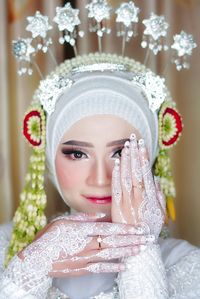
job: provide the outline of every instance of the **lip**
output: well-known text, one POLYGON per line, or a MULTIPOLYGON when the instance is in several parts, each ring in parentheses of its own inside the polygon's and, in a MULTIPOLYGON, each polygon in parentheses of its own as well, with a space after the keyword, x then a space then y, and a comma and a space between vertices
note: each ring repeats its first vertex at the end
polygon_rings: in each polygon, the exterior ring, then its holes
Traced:
POLYGON ((100 196, 102 197, 96 196, 84 196, 84 198, 85 198, 89 201, 95 204, 110 204, 112 200, 112 197, 110 196, 100 196))

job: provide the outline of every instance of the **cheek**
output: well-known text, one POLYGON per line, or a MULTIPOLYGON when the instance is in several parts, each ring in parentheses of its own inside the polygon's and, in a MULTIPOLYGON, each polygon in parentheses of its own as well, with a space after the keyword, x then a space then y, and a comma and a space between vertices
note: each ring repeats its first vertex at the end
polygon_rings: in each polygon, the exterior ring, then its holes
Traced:
POLYGON ((57 157, 56 160, 56 169, 57 177, 59 184, 62 188, 72 188, 78 184, 79 184, 83 181, 86 174, 86 171, 84 167, 81 167, 80 163, 75 162, 71 161, 67 161, 67 160, 60 157, 57 157))

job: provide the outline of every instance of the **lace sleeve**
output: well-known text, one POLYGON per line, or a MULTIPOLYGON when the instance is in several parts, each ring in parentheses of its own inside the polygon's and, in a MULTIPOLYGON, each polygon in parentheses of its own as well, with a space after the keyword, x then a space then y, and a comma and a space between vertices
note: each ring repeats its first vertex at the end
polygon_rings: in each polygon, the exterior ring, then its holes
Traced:
POLYGON ((11 232, 12 230, 12 223, 6 223, 8 224, 0 225, 0 299, 15 299, 22 298, 31 299, 34 297, 27 296, 26 292, 25 292, 18 287, 11 281, 5 277, 4 266, 4 262, 7 249, 9 244, 11 232))
POLYGON ((48 289, 51 285, 51 279, 44 277, 41 279, 39 279, 39 276, 29 264, 25 266, 21 260, 16 256, 11 261, 6 269, 4 269, 4 262, 5 256, 9 242, 12 228, 12 224, 10 223, 5 225, 0 226, 0 299, 42 299, 46 298, 46 294, 48 289))
POLYGON ((167 269, 167 274, 169 287, 170 299, 199 299, 200 297, 200 250, 196 249, 180 259, 176 264, 172 266, 167 269))
POLYGON ((147 247, 147 249, 136 256, 128 257, 125 261, 127 268, 127 270, 119 274, 118 279, 119 295, 120 299, 146 299, 150 298, 157 299, 165 299, 169 298, 168 294, 167 285, 166 275, 164 266, 161 257, 160 249, 159 245, 154 245, 147 247))

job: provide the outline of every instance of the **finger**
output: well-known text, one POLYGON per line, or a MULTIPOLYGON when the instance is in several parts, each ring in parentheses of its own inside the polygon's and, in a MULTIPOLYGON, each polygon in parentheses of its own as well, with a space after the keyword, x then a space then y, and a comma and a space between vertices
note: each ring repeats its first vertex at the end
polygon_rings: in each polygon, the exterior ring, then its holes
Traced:
POLYGON ((136 141, 136 136, 135 134, 131 134, 130 139, 130 146, 131 164, 132 182, 133 186, 134 198, 136 198, 135 203, 138 208, 138 203, 141 203, 141 198, 143 182, 143 176, 141 164, 140 157, 137 140, 136 141))
POLYGON ((124 258, 130 256, 134 256, 138 254, 146 249, 146 245, 135 245, 129 247, 129 246, 117 248, 109 248, 101 250, 96 251, 96 253, 94 257, 94 260, 91 260, 94 262, 96 258, 99 258, 104 260, 117 259, 124 258))
POLYGON ((100 213, 89 214, 83 213, 79 213, 72 215, 62 215, 58 217, 57 217, 51 221, 51 223, 59 220, 63 220, 76 221, 97 221, 98 219, 102 219, 107 216, 106 215, 105 213, 102 213, 98 212, 100 213))
POLYGON ((126 221, 122 212, 121 205, 122 207, 122 191, 120 173, 120 160, 118 159, 116 159, 112 174, 112 200, 111 211, 112 219, 120 219, 118 220, 122 223, 126 223, 126 221))
POLYGON ((136 136, 135 134, 131 134, 130 139, 130 146, 131 166, 131 173, 132 177, 133 193, 134 201, 132 201, 132 207, 133 223, 136 225, 138 221, 138 214, 139 208, 142 202, 142 195, 143 177, 141 165, 140 161, 138 145, 137 141, 136 136))
POLYGON ((142 216, 141 216, 144 223, 145 223, 149 226, 151 233, 158 237, 163 224, 163 214, 161 210, 157 195, 156 189, 149 161, 148 156, 147 150, 145 146, 144 141, 145 140, 141 139, 139 141, 139 149, 141 161, 143 176, 145 189, 143 193, 144 200, 142 216))
POLYGON ((148 243, 154 243, 155 239, 156 238, 152 235, 144 236, 136 236, 129 235, 125 236, 108 236, 102 239, 102 248, 110 248, 108 247, 114 248, 118 248, 126 246, 139 245, 144 245, 148 243))
POLYGON ((121 161, 121 176, 122 186, 123 202, 122 200, 123 206, 123 210, 129 223, 136 224, 136 217, 134 208, 134 202, 132 178, 131 169, 131 165, 130 146, 130 142, 126 140, 121 156, 122 156, 121 161))
POLYGON ((122 197, 122 191, 120 177, 120 161, 119 159, 115 159, 115 163, 112 174, 112 196, 114 200, 114 203, 118 206, 120 205, 122 197))
POLYGON ((130 145, 129 141, 126 141, 123 149, 121 153, 121 179, 122 185, 123 201, 127 201, 128 198, 130 198, 130 196, 132 188, 131 168, 130 149, 130 145))
POLYGON ((142 171, 139 154, 138 146, 136 136, 135 134, 131 134, 130 139, 130 146, 131 164, 131 170, 132 176, 133 186, 137 186, 139 182, 141 185, 143 178, 142 171))
MULTIPOLYGON (((96 222, 98 223, 90 223, 90 225, 93 225, 91 233, 88 233, 88 236, 96 236, 100 235, 103 236, 114 235, 134 234, 138 232, 138 234, 140 234, 140 230, 138 230, 134 227, 131 225, 119 223, 100 222, 96 222)), ((88 225, 87 223, 83 223, 82 225, 86 225, 86 229, 88 225)))
POLYGON ((94 250, 100 250, 108 248, 115 248, 127 246, 136 245, 143 245, 149 242, 154 242, 155 240, 154 236, 150 235, 145 236, 145 235, 140 236, 138 235, 130 235, 126 234, 128 235, 110 235, 105 237, 101 236, 93 237, 92 241, 87 245, 87 251, 94 250))
POLYGON ((87 272, 98 273, 108 273, 124 271, 125 270, 125 266, 124 263, 113 263, 107 262, 105 263, 102 262, 98 263, 92 263, 86 266, 85 269, 87 272))
POLYGON ((57 276, 63 275, 61 274, 63 273, 65 277, 67 273, 72 274, 74 269, 74 273, 75 271, 78 276, 77 270, 75 269, 80 269, 79 273, 79 275, 83 268, 85 269, 88 263, 93 263, 97 264, 103 260, 105 261, 117 259, 122 259, 130 256, 134 256, 146 250, 147 246, 145 245, 135 245, 135 246, 116 248, 110 248, 88 252, 83 256, 75 256, 69 259, 69 258, 65 259, 61 259, 58 261, 54 263, 54 270, 51 271, 51 276, 55 276, 57 272, 57 276), (67 267, 68 271, 64 271, 62 270, 66 270, 67 267))
POLYGON ((83 255, 75 256, 69 259, 69 258, 65 259, 61 259, 54 265, 56 265, 56 269, 66 268, 66 265, 70 265, 71 264, 70 268, 77 268, 77 266, 82 267, 89 262, 95 263, 100 262, 102 262, 102 260, 106 261, 115 259, 124 258, 130 256, 134 256, 141 252, 145 250, 147 246, 145 245, 136 245, 132 246, 129 246, 117 248, 108 248, 100 250, 95 250, 89 251, 83 255))
POLYGON ((124 271, 125 269, 125 264, 123 263, 112 263, 106 262, 108 263, 103 263, 99 262, 101 263, 92 263, 87 265, 86 267, 74 269, 67 269, 53 270, 49 272, 49 276, 54 277, 61 277, 78 276, 90 273, 110 273, 124 271))
POLYGON ((140 159, 142 170, 144 185, 148 198, 156 200, 156 191, 153 177, 150 165, 150 162, 148 157, 148 153, 143 139, 141 139, 138 141, 139 149, 140 159))
MULTIPOLYGON (((155 237, 152 235, 132 235, 128 234, 126 235, 110 235, 105 237, 101 236, 95 236, 86 247, 87 252, 93 251, 96 250, 101 250, 109 248, 118 248, 126 246, 139 245, 143 245, 148 243, 152 243, 155 241, 155 237)), ((81 252, 76 255, 83 256, 82 252, 81 252)))
POLYGON ((106 217, 106 214, 104 213, 102 213, 98 212, 100 213, 89 214, 83 213, 79 213, 74 215, 70 215, 68 218, 69 220, 78 221, 95 221, 99 219, 102 219, 106 217))
POLYGON ((161 189, 160 182, 160 181, 159 177, 155 176, 154 175, 154 180, 157 193, 157 197, 164 217, 166 216, 166 199, 164 194, 161 189))

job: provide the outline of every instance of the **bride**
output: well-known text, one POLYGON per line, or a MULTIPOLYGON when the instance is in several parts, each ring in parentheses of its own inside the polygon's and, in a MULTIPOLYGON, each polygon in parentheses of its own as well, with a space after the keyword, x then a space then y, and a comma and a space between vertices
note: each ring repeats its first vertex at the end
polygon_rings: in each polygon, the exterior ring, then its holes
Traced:
POLYGON ((34 100, 24 119, 24 134, 33 148, 33 154, 31 158, 29 172, 26 178, 26 186, 21 196, 21 201, 12 224, 6 224, 0 227, 0 299, 45 299, 67 298, 74 299, 147 299, 196 299, 200 298, 200 250, 185 241, 168 238, 162 239, 162 228, 170 208, 166 209, 166 201, 173 192, 173 182, 167 174, 169 170, 168 148, 178 140, 182 127, 180 117, 162 79, 134 60, 115 55, 93 54, 75 58, 60 65, 46 80, 42 80, 35 94, 34 100), (45 199, 42 174, 46 156, 49 174, 62 198, 72 211, 55 218, 46 225, 44 215, 45 199), (166 115, 175 124, 170 131, 165 130, 166 115))

